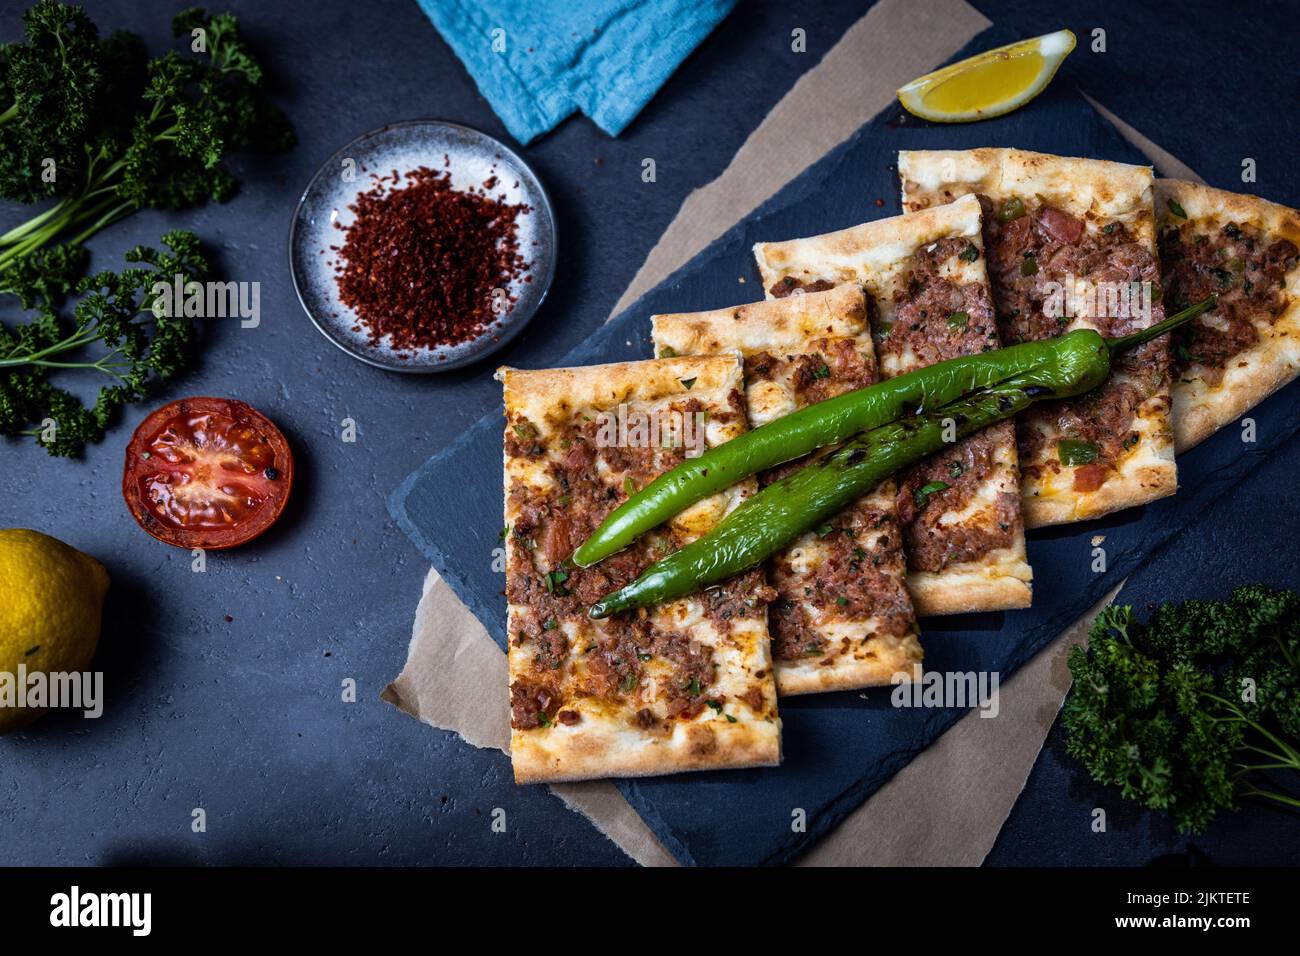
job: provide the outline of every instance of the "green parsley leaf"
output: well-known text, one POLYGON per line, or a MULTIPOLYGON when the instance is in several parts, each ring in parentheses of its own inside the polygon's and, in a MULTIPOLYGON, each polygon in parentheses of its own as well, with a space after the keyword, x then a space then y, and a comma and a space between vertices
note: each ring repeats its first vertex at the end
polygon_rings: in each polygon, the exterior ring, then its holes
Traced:
POLYGON ((932 481, 915 490, 914 495, 914 500, 917 508, 923 508, 926 504, 929 497, 950 487, 948 483, 941 481, 932 481))
POLYGON ((1096 443, 1089 441, 1070 439, 1060 439, 1057 444, 1058 458, 1061 464, 1072 467, 1094 463, 1098 457, 1100 449, 1096 443))

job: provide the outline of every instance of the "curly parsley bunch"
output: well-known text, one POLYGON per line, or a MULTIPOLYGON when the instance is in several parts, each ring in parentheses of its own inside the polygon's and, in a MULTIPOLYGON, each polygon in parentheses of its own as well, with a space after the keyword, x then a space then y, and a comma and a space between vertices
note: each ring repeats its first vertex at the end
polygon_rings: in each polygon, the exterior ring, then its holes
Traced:
POLYGON ((1229 601, 1192 601, 1160 607, 1145 625, 1134 620, 1131 607, 1112 605, 1104 610, 1091 628, 1089 646, 1072 648, 1068 662, 1075 681, 1063 710, 1068 753, 1082 762, 1096 781, 1119 788, 1123 797, 1172 815, 1180 832, 1200 834, 1220 810, 1235 810, 1242 797, 1259 797, 1300 809, 1300 799, 1286 791, 1300 785, 1300 594, 1257 585, 1236 588, 1229 601))
POLYGON ((0 322, 0 436, 30 435, 53 455, 76 455, 87 442, 100 441, 112 416, 122 405, 143 399, 151 383, 175 377, 189 362, 195 331, 188 317, 152 314, 154 284, 203 280, 208 270, 193 233, 172 231, 162 238, 164 251, 139 246, 126 255, 130 268, 82 278, 88 257, 82 244, 99 231, 144 207, 176 210, 230 198, 238 184, 222 161, 241 150, 283 151, 294 145, 294 134, 285 116, 264 97, 264 74, 229 14, 209 16, 197 7, 176 15, 172 33, 190 39, 194 57, 172 52, 150 60, 140 39, 122 31, 103 38, 81 7, 40 0, 24 14, 25 43, 0 44, 0 198, 26 203, 51 201, 46 209, 0 235, 0 291, 13 294, 35 317, 0 322), (90 407, 58 383, 70 371, 107 375, 90 407), (69 316, 58 311, 69 293, 81 296, 69 316))
POLYGON ((131 266, 119 272, 103 271, 79 280, 74 289, 81 296, 68 319, 58 313, 53 299, 36 287, 24 287, 22 292, 39 311, 39 318, 9 329, 0 321, 0 433, 7 436, 30 435, 52 455, 76 456, 87 442, 99 442, 117 409, 143 398, 154 381, 167 381, 188 366, 196 330, 182 308, 156 308, 155 286, 203 280, 209 269, 193 233, 175 230, 162 237, 164 251, 140 246, 125 254, 131 266), (78 397, 50 380, 51 373, 90 369, 106 376, 92 407, 86 407, 78 397))
POLYGON ((187 37, 202 29, 203 51, 193 58, 171 52, 147 62, 142 42, 132 34, 116 33, 102 40, 82 8, 41 0, 24 15, 27 43, 0 46, 0 197, 28 203, 43 199, 58 199, 51 207, 0 236, 0 291, 14 291, 14 271, 25 258, 56 243, 78 245, 103 228, 142 208, 180 209, 230 198, 238 183, 221 163, 229 154, 243 150, 282 151, 296 142, 287 118, 263 95, 263 73, 230 14, 209 16, 199 7, 183 11, 173 20, 173 33, 187 37))

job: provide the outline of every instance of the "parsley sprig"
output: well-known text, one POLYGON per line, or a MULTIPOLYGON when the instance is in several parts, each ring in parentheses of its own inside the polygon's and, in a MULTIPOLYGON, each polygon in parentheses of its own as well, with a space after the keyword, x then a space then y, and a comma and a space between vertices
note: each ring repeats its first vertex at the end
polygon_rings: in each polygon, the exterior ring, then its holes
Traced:
POLYGON ((118 272, 106 270, 79 280, 73 288, 80 297, 68 316, 37 276, 18 290, 24 302, 38 312, 31 320, 11 325, 0 320, 0 435, 32 437, 53 456, 79 455, 86 443, 99 441, 117 409, 145 397, 155 381, 168 381, 189 365, 196 329, 181 309, 159 309, 155 315, 155 284, 202 280, 209 269, 193 233, 174 230, 162 238, 163 250, 139 246, 125 254, 130 267, 118 272), (76 395, 51 381, 51 376, 94 371, 103 376, 94 405, 88 408, 76 395))
POLYGON ((238 183, 221 163, 228 154, 247 149, 276 151, 292 147, 295 137, 284 115, 263 96, 263 72, 240 35, 236 19, 228 13, 210 16, 197 7, 176 15, 172 31, 189 39, 193 30, 203 29, 205 51, 191 57, 172 52, 147 61, 142 41, 130 34, 116 33, 103 39, 82 8, 41 0, 24 14, 27 42, 0 47, 0 197, 26 203, 54 198, 52 206, 0 235, 0 291, 15 291, 15 271, 25 258, 60 243, 74 248, 102 229, 145 207, 175 210, 230 198, 238 183))
POLYGON ((1219 811, 1236 809, 1241 798, 1256 797, 1300 810, 1296 789, 1300 782, 1300 593, 1257 585, 1236 588, 1229 601, 1192 601, 1160 607, 1145 625, 1135 620, 1130 607, 1113 605, 1104 610, 1092 627, 1088 647, 1074 646, 1068 660, 1075 681, 1063 711, 1068 753, 1080 761, 1096 781, 1119 788, 1121 795, 1153 810, 1169 812, 1180 832, 1201 833, 1219 811))

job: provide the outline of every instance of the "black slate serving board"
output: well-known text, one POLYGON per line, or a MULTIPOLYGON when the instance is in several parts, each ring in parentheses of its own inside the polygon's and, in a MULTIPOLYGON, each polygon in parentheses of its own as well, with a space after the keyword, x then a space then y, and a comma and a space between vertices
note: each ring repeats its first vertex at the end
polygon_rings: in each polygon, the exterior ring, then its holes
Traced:
MULTIPOLYGON (((621 782, 622 793, 682 864, 747 865, 787 862, 851 811, 966 712, 960 709, 894 708, 888 687, 861 694, 851 691, 782 701, 784 764, 778 768, 689 774, 621 782), (791 826, 798 810, 807 823, 802 833, 791 826)), ((893 107, 878 116, 678 271, 564 358, 567 366, 650 358, 650 314, 719 308, 763 297, 750 249, 754 242, 812 235, 899 213, 896 153, 901 148, 961 149, 982 146, 1014 146, 1047 152, 1142 163, 1145 159, 1092 110, 1077 92, 1058 82, 1021 112, 982 123, 950 127, 926 125, 893 107)), ((1258 442, 1246 446, 1232 426, 1180 459, 1178 496, 1089 523, 1030 533, 1028 549, 1036 580, 1034 607, 1025 611, 928 619, 921 623, 927 670, 997 672, 1002 681, 1187 524, 1300 427, 1291 392, 1283 392, 1251 412, 1258 424, 1258 442), (1092 536, 1105 535, 1107 571, 1094 573, 1092 536)), ((499 644, 505 645, 503 577, 491 567, 501 525, 501 417, 499 411, 486 416, 409 477, 391 496, 390 513, 499 644)), ((994 26, 957 54, 955 60, 1016 38, 994 26)))

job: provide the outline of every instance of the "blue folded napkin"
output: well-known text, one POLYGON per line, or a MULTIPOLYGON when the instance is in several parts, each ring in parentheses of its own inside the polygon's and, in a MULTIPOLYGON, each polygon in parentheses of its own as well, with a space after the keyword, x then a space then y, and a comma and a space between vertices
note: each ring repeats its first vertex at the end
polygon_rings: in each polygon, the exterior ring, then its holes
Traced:
POLYGON ((510 132, 524 145, 579 109, 611 136, 620 133, 649 101, 677 67, 732 9, 736 0, 512 0, 416 0, 473 77, 479 89, 510 132))

